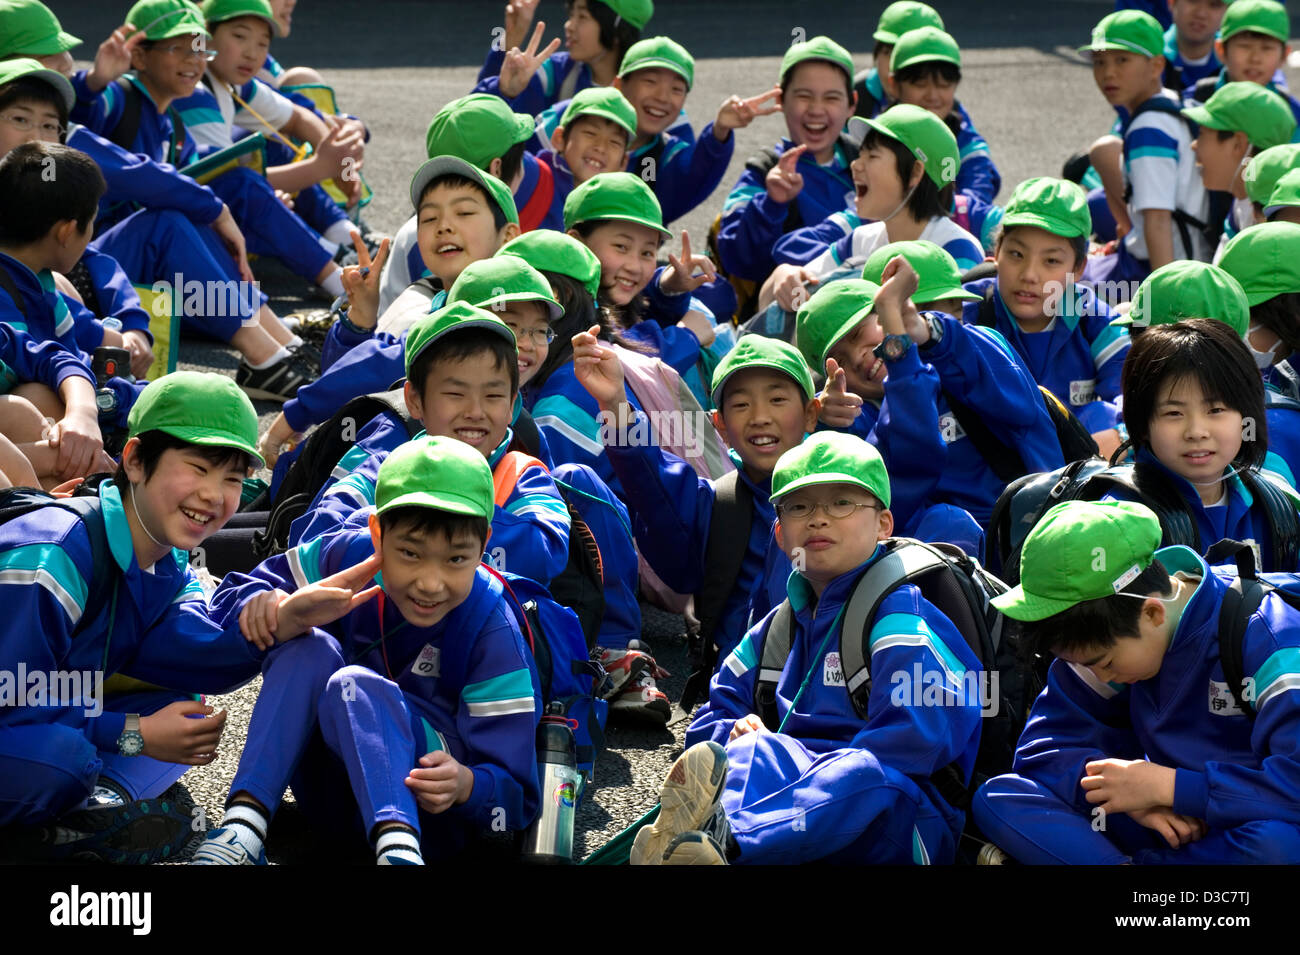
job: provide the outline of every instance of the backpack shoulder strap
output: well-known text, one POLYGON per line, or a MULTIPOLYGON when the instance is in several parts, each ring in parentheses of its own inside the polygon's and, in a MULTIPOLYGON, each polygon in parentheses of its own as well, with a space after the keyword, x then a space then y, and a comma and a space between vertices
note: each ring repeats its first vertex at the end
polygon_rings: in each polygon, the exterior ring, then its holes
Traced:
POLYGON ((519 479, 526 470, 535 465, 546 470, 545 464, 536 458, 518 451, 507 451, 493 470, 494 499, 496 506, 503 507, 513 491, 519 479))
POLYGON ((1272 393, 1291 398, 1300 402, 1300 375, 1287 359, 1275 364, 1272 369, 1274 376, 1274 385, 1278 390, 1272 393))
POLYGON ((1239 577, 1225 591, 1219 613, 1218 635, 1220 658, 1225 680, 1238 707, 1253 721, 1256 715, 1252 703, 1246 699, 1243 649, 1244 635, 1250 619, 1258 609, 1264 597, 1272 588, 1258 580, 1239 577))
MULTIPOLYGON (((400 387, 384 392, 378 392, 368 396, 364 396, 379 402, 399 417, 406 425, 408 436, 413 437, 423 430, 422 423, 411 415, 405 400, 404 389, 400 387)), ((376 409, 375 414, 380 413, 376 409)))
MULTIPOLYGON (((110 552, 100 499, 96 496, 76 496, 57 500, 56 505, 77 515, 85 527, 89 539, 93 572, 85 606, 88 611, 108 604, 120 575, 117 570, 117 565, 110 552)), ((84 613, 73 631, 74 636, 80 632, 97 613, 84 613)))
POLYGON ((1026 473, 1023 457, 1015 447, 1003 443, 991 430, 978 412, 960 401, 946 391, 941 391, 950 410, 982 458, 1004 485, 1026 473))
POLYGON ((996 283, 990 283, 984 290, 982 301, 979 303, 976 321, 977 325, 991 328, 996 326, 996 310, 993 298, 995 293, 996 283))
POLYGON ((24 300, 12 276, 4 265, 0 262, 0 288, 11 297, 24 320, 28 318, 24 300))
POLYGON ((1300 521, 1293 500, 1270 475, 1260 472, 1243 471, 1241 475, 1243 482, 1254 498, 1263 504, 1270 531, 1273 569, 1280 572, 1294 569, 1300 559, 1300 521))
POLYGON ((775 732, 780 728, 776 704, 776 688, 792 647, 794 624, 794 613, 787 599, 781 603, 773 615, 764 638, 754 693, 755 712, 769 729, 775 732))
POLYGON ((142 93, 125 77, 119 77, 115 82, 123 99, 123 111, 118 123, 108 136, 112 142, 128 151, 134 151, 134 142, 139 131, 142 108, 142 93))

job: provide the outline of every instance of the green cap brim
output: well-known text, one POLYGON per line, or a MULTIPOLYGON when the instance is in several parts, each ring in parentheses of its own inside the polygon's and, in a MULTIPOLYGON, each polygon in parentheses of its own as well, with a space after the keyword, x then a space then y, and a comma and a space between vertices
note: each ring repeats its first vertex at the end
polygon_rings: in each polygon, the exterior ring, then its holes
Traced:
POLYGON ((1228 127, 1215 117, 1204 105, 1183 109, 1179 112, 1183 117, 1201 126, 1217 130, 1226 130, 1228 127))
POLYGON ((775 360, 759 359, 748 360, 744 365, 735 367, 722 378, 712 390, 710 397, 714 408, 720 408, 719 400, 727 382, 737 374, 752 369, 760 368, 778 372, 790 378, 805 395, 805 401, 811 400, 814 394, 805 393, 805 384, 790 374, 790 370, 775 360))
POLYGON ((1025 591, 1022 585, 1018 585, 1006 593, 990 600, 990 604, 1007 616, 1015 620, 1030 622, 1042 620, 1075 607, 1075 601, 1035 596, 1025 591))
POLYGON ((84 43, 81 39, 64 31, 60 32, 18 52, 25 56, 46 56, 55 55, 70 50, 84 43))
POLYGON ((1001 225, 1004 230, 1017 226, 1031 226, 1064 238, 1072 238, 1083 234, 1076 226, 1072 226, 1067 222, 1035 212, 1026 211, 1004 215, 1001 225))
POLYGON ((381 514, 395 508, 406 506, 417 506, 433 508, 453 513, 471 516, 484 516, 476 505, 459 497, 450 497, 426 491, 416 491, 402 495, 387 502, 381 507, 376 509, 376 514, 381 514))
POLYGON ((1082 53, 1101 51, 1115 50, 1133 53, 1149 58, 1162 54, 1154 54, 1143 48, 1139 44, 1121 40, 1113 40, 1109 39, 1100 43, 1095 43, 1077 48, 1077 52, 1082 53))
POLYGON ((888 506, 887 498, 882 498, 878 492, 871 487, 857 475, 848 473, 827 471, 806 475, 792 482, 780 490, 779 494, 775 494, 770 498, 774 502, 806 487, 826 484, 845 483, 860 487, 888 506))
MULTIPOLYGON (((661 225, 643 217, 628 214, 614 213, 604 213, 599 216, 599 221, 624 221, 649 228, 668 238, 673 238, 673 233, 661 225)), ((591 220, 579 220, 583 221, 593 221, 591 220)), ((576 221, 574 225, 580 224, 576 221)))
POLYGON ((236 436, 225 434, 213 434, 207 429, 190 428, 167 425, 160 430, 193 444, 214 447, 224 447, 246 452, 255 460, 258 468, 265 467, 265 461, 254 445, 241 441, 236 436))
POLYGON ((688 75, 681 64, 663 57, 649 57, 636 61, 629 70, 619 73, 619 77, 628 76, 642 69, 655 68, 666 69, 681 77, 687 84, 688 92, 692 84, 692 77, 688 75))
POLYGON ((588 107, 584 107, 578 112, 567 118, 566 127, 582 117, 597 117, 613 123, 629 135, 629 140, 635 136, 635 126, 629 131, 626 122, 626 118, 594 105, 588 107))
POLYGON ((525 302, 536 302, 545 306, 548 312, 548 322, 554 322, 564 315, 564 308, 557 301, 542 298, 532 292, 508 292, 490 299, 486 304, 478 304, 474 307, 492 310, 494 305, 500 303, 525 302))
POLYGON ((918 288, 917 293, 913 296, 913 300, 923 304, 952 299, 957 299, 969 301, 979 301, 984 298, 959 286, 951 289, 942 289, 937 292, 918 288))
POLYGON ((499 320, 491 321, 479 319, 468 319, 448 326, 438 334, 422 342, 418 351, 405 357, 406 367, 411 367, 422 353, 434 344, 451 333, 459 333, 468 329, 483 328, 490 330, 509 341, 512 346, 517 348, 517 343, 509 329, 499 320))
POLYGON ((56 89, 62 97, 67 110, 71 111, 76 103, 76 96, 73 86, 67 78, 57 71, 46 68, 42 68, 11 77, 6 83, 21 78, 31 78, 44 81, 56 89))
POLYGON ((819 356, 819 365, 823 368, 832 349, 862 321, 875 311, 874 299, 869 305, 850 316, 828 340, 819 356))
POLYGON ((446 175, 458 175, 476 182, 488 195, 489 201, 501 209, 507 221, 518 224, 517 209, 504 209, 497 200, 496 193, 488 181, 490 175, 467 161, 455 156, 445 155, 426 161, 413 176, 410 188, 410 198, 413 209, 418 211, 420 198, 429 183, 446 175))

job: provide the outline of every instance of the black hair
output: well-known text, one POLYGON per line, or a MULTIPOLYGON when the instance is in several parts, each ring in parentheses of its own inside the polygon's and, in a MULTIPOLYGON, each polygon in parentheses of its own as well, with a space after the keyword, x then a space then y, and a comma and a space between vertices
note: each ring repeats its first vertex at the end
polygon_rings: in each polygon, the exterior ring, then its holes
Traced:
POLYGON ((5 110, 24 101, 34 101, 53 107, 57 112, 60 126, 65 128, 65 132, 61 134, 61 141, 66 132, 68 121, 68 109, 62 95, 49 83, 30 76, 22 76, 0 87, 0 110, 5 110))
MULTIPOLYGON (((628 49, 640 39, 640 30, 625 19, 621 18, 610 6, 600 0, 587 0, 587 10, 598 23, 600 44, 615 53, 615 69, 619 68, 628 49)), ((566 0, 566 14, 571 14, 576 0, 566 0)))
MULTIPOLYGON (((1089 247, 1089 238, 1086 234, 1072 237, 1058 236, 1068 244, 1074 253, 1076 268, 1086 260, 1089 247)), ((1017 229, 1025 226, 1012 225, 1008 227, 999 226, 997 231, 994 246, 996 252, 1000 247, 1003 240, 1017 229)))
POLYGON ((381 536, 401 529, 420 536, 442 535, 450 544, 459 536, 468 535, 479 541, 480 551, 488 539, 489 521, 484 517, 458 514, 436 508, 419 505, 409 505, 391 508, 378 516, 381 536))
MULTIPOLYGON (((935 217, 949 218, 953 202, 954 184, 949 182, 940 190, 927 171, 923 171, 920 181, 906 202, 907 213, 915 220, 924 223, 935 217)), ((919 160, 908 147, 898 140, 883 134, 874 128, 868 128, 860 147, 863 152, 871 149, 886 148, 892 152, 895 158, 897 171, 905 192, 910 181, 914 164, 919 160)))
POLYGON ((1260 325, 1278 337, 1290 354, 1300 351, 1300 292, 1287 292, 1269 299, 1251 307, 1250 312, 1251 321, 1260 325))
MULTIPOLYGON (((507 185, 511 182, 520 169, 527 144, 527 140, 513 144, 501 157, 500 177, 507 185)), ((503 222, 499 228, 504 227, 504 215, 503 222)), ((493 206, 498 205, 493 200, 493 206)))
POLYGON ((409 377, 423 399, 427 380, 435 364, 442 362, 457 363, 484 353, 493 355, 495 368, 507 370, 512 397, 518 390, 518 372, 517 349, 501 335, 489 328, 473 327, 449 333, 426 348, 416 359, 411 368, 409 377))
POLYGON ((1213 130, 1219 142, 1225 142, 1233 138, 1238 131, 1236 130, 1229 130, 1215 129, 1213 130))
POLYGON ((885 42, 877 40, 873 46, 872 55, 873 60, 882 52, 886 50, 892 51, 895 44, 885 42))
POLYGON ((1247 346, 1226 322, 1209 318, 1199 318, 1146 328, 1132 343, 1122 371, 1122 391, 1125 422, 1134 448, 1149 448, 1151 422, 1160 394, 1169 384, 1188 378, 1197 381, 1208 400, 1221 402, 1254 424, 1254 440, 1244 440, 1232 466, 1254 470, 1262 465, 1269 446, 1262 379, 1247 346))
POLYGON ((1111 648, 1120 637, 1137 638, 1140 634, 1138 623, 1144 601, 1133 594, 1169 596, 1173 589, 1169 573, 1159 560, 1153 558, 1149 566, 1125 588, 1124 592, 1081 602, 1066 610, 1041 620, 1021 623, 1021 653, 1028 659, 1062 653, 1075 653, 1086 650, 1111 648))
MULTIPOLYGON (((226 446, 215 446, 195 444, 161 430, 149 430, 138 435, 139 441, 136 450, 136 456, 144 471, 144 482, 148 482, 154 473, 162 456, 169 450, 177 450, 197 455, 218 468, 224 469, 232 466, 245 473, 254 462, 248 452, 226 446)), ((130 483, 123 464, 119 463, 112 480, 120 491, 126 492, 130 483)))
POLYGON ((495 198, 484 186, 472 179, 455 173, 450 173, 436 177, 424 186, 418 198, 417 206, 417 216, 419 206, 432 189, 438 186, 449 186, 455 188, 470 186, 483 197, 492 214, 495 228, 499 231, 504 228, 508 221, 504 211, 495 198))
POLYGON ((0 163, 0 244, 11 246, 29 245, 46 237, 58 223, 73 220, 82 232, 95 218, 100 200, 106 189, 105 181, 96 163, 83 153, 59 144, 31 142, 16 146, 0 163))
POLYGON ((572 339, 574 335, 586 331, 594 325, 601 324, 603 339, 608 335, 607 319, 599 312, 592 296, 585 285, 568 275, 542 270, 543 274, 550 284, 556 298, 564 309, 563 315, 551 324, 556 336, 548 351, 546 359, 527 386, 530 393, 537 393, 555 370, 572 360, 572 339))
POLYGON ((1239 37, 1252 37, 1272 41, 1280 44, 1285 51, 1287 44, 1273 35, 1253 30, 1245 30, 1237 32, 1231 37, 1223 41, 1225 53, 1229 44, 1235 39, 1239 37))
POLYGON ((896 82, 919 83, 928 79, 937 80, 951 85, 960 83, 962 74, 960 67, 950 62, 942 60, 931 60, 908 65, 902 68, 893 75, 896 82))
POLYGON ((845 87, 847 99, 851 102, 853 98, 853 76, 845 71, 840 64, 827 59, 811 58, 799 62, 789 69, 782 78, 780 84, 781 93, 784 98, 795 73, 800 67, 808 63, 822 63, 833 66, 845 76, 845 87))

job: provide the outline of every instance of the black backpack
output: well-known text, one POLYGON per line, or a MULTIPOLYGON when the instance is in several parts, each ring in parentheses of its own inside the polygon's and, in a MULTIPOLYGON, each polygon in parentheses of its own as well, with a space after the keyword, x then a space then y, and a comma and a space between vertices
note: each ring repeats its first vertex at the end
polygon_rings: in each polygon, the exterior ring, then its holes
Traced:
POLYGON ((1294 608, 1300 609, 1300 577, 1294 574, 1272 575, 1278 584, 1260 579, 1256 572, 1253 551, 1247 544, 1232 540, 1225 540, 1215 544, 1205 559, 1211 565, 1225 562, 1228 557, 1234 558, 1239 574, 1225 592, 1219 612, 1218 633, 1220 657, 1225 680, 1239 709, 1253 722, 1257 715, 1254 705, 1257 688, 1250 686, 1244 673, 1243 640, 1250 619, 1268 594, 1274 594, 1294 608))
POLYGON ((386 392, 359 396, 349 401, 326 422, 319 426, 307 437, 302 450, 282 480, 270 509, 265 531, 253 537, 253 549, 258 561, 287 550, 291 523, 306 512, 342 457, 355 443, 357 435, 366 424, 382 413, 390 411, 398 415, 407 427, 408 437, 413 437, 423 429, 421 423, 410 416, 401 387, 386 392))
MULTIPOLYGON (((1030 708, 1042 686, 1039 675, 1020 658, 1020 625, 995 609, 988 601, 1011 589, 952 544, 930 544, 907 538, 893 538, 883 542, 886 551, 858 580, 842 612, 840 655, 845 685, 857 714, 866 721, 871 685, 869 635, 881 602, 902 584, 917 585, 923 597, 948 617, 970 646, 984 669, 978 693, 987 715, 981 722, 980 750, 969 782, 954 762, 930 777, 938 791, 952 807, 965 810, 975 789, 987 779, 1010 770, 1016 745, 1030 708)), ((776 688, 792 646, 794 617, 788 600, 776 610, 764 635, 754 693, 754 711, 771 731, 778 731, 776 688)))
MULTIPOLYGON (((1019 579, 1020 550, 1029 532, 1053 505, 1068 500, 1097 501, 1114 489, 1123 489, 1153 511, 1160 521, 1164 546, 1183 544, 1199 554, 1206 552, 1197 525, 1185 501, 1161 471, 1148 463, 1112 464, 1098 457, 1074 462, 1054 471, 1028 475, 1009 484, 994 505, 988 531, 988 556, 999 561, 1001 578, 1015 584, 1019 579)), ((1300 519, 1290 498, 1268 474, 1243 470, 1239 475, 1252 497, 1264 503, 1270 530, 1273 567, 1295 567, 1300 557, 1300 519)), ((1125 454, 1128 446, 1121 446, 1112 462, 1125 454)))
MULTIPOLYGON (((120 77, 115 82, 123 101, 123 111, 116 128, 103 134, 108 140, 129 152, 134 152, 134 142, 139 130, 141 116, 144 105, 144 95, 127 77, 120 77)), ((167 112, 174 129, 165 162, 179 167, 179 158, 186 139, 186 127, 175 107, 169 105, 167 112)))
POLYGON ((72 636, 76 636, 97 617, 99 608, 107 606, 120 575, 117 570, 117 565, 110 552, 98 489, 103 480, 111 478, 106 474, 92 476, 78 486, 71 497, 57 498, 43 490, 29 487, 11 487, 0 490, 0 525, 46 507, 57 507, 72 512, 85 525, 90 545, 93 572, 81 618, 73 629, 72 636))

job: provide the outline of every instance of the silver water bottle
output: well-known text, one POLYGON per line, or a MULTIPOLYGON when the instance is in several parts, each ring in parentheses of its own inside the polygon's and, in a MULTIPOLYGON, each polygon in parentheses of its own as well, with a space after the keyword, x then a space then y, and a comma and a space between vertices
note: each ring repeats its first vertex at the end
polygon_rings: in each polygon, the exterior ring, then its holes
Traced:
POLYGON ((526 833, 522 853, 524 861, 536 864, 570 864, 572 860, 576 807, 581 781, 577 765, 576 742, 568 720, 558 710, 557 704, 552 704, 552 708, 540 721, 537 733, 538 768, 541 787, 541 804, 538 817, 526 833))

